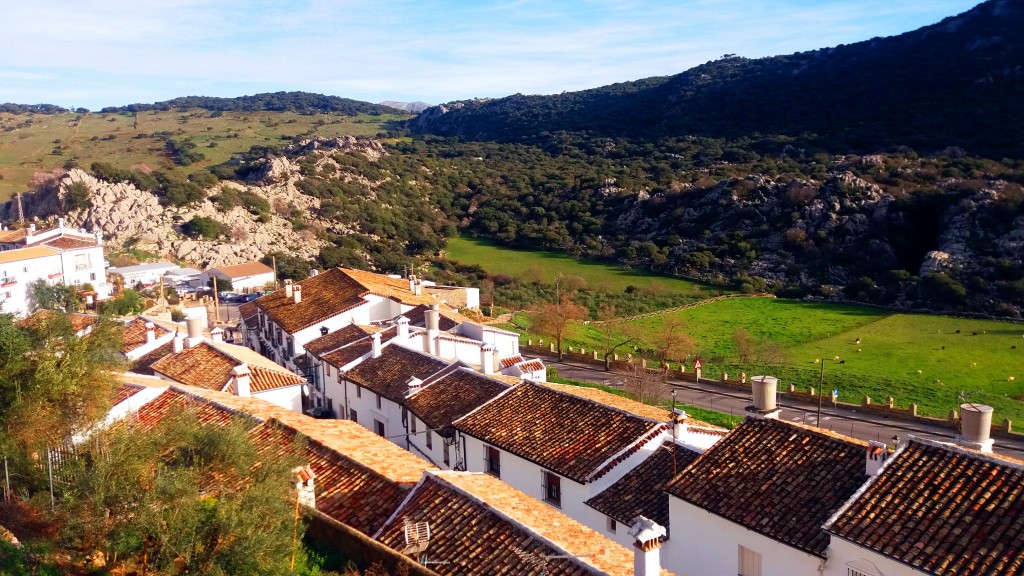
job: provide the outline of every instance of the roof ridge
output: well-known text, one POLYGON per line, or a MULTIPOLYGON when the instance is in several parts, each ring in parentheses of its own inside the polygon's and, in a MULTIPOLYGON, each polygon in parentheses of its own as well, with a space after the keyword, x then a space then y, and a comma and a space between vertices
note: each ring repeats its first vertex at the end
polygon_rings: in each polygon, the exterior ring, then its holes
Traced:
POLYGON ((168 390, 173 390, 187 396, 196 401, 214 406, 229 412, 235 415, 242 415, 262 423, 268 420, 251 413, 241 411, 224 404, 218 401, 195 393, 182 387, 186 385, 176 383, 168 386, 168 390))
POLYGON ((866 492, 877 482, 886 468, 888 467, 910 446, 911 442, 909 441, 897 448, 881 466, 877 472, 873 474, 838 508, 822 525, 821 529, 828 531, 837 519, 843 514, 866 492))
MULTIPOLYGON (((539 383, 524 379, 523 382, 528 382, 533 385, 560 395, 578 400, 592 403, 627 416, 637 418, 651 422, 655 422, 665 424, 666 422, 651 418, 639 415, 639 414, 582 396, 573 394, 563 390, 546 385, 548 382, 539 383)), ((560 384, 564 387, 569 385, 560 384)), ((667 415, 671 413, 666 410, 667 415)), ((560 383, 550 383, 554 385, 560 383)), ((596 391, 601 389, 594 388, 596 391)), ((586 389, 591 387, 582 387, 586 389)))

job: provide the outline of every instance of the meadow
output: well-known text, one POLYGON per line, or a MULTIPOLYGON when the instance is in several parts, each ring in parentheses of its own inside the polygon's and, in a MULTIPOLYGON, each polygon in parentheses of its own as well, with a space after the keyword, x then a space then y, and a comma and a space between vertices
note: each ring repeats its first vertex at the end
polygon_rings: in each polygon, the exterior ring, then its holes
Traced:
MULTIPOLYGON (((683 330, 696 341, 706 376, 770 373, 779 377, 784 387, 793 384, 800 389, 817 388, 823 364, 825 390, 837 389, 842 402, 859 403, 866 394, 879 405, 892 395, 900 408, 916 402, 920 413, 943 417, 956 406, 961 392, 967 392, 969 400, 995 406, 997 419, 1024 420, 1024 326, 1014 323, 917 314, 901 314, 865 307, 769 298, 731 298, 684 310, 625 322, 634 333, 655 334, 668 318, 683 322, 683 330), (768 366, 754 362, 741 366, 733 336, 738 328, 746 329, 757 342, 774 341, 783 352, 782 362, 768 366)), ((628 284, 643 286, 643 273, 580 261, 561 254, 512 250, 477 241, 458 239, 450 241, 448 258, 460 261, 464 254, 490 272, 518 276, 541 269, 548 283, 560 272, 587 278, 589 286, 622 287, 628 284)), ((562 346, 601 350, 609 340, 607 333, 621 330, 622 324, 576 324, 570 327, 562 346)), ((692 291, 693 283, 653 277, 654 281, 692 291)), ((518 326, 529 326, 528 312, 516 316, 518 326)), ((524 337, 536 340, 540 336, 518 328, 524 337)), ((625 347, 618 349, 621 356, 634 351, 625 347)))
POLYGON ((659 290, 689 294, 703 293, 711 297, 724 289, 681 279, 655 275, 642 270, 635 270, 608 264, 583 261, 559 252, 540 250, 512 250, 481 238, 455 237, 448 240, 445 256, 451 261, 480 266, 489 272, 554 284, 559 274, 563 276, 577 276, 587 281, 587 287, 597 290, 623 291, 630 286, 641 286, 649 288, 657 284, 659 290))
POLYGON ((177 140, 191 139, 206 158, 182 169, 186 174, 225 162, 233 155, 247 151, 254 145, 284 145, 299 135, 326 137, 345 136, 374 136, 385 129, 388 122, 401 118, 397 116, 353 116, 326 114, 307 115, 291 112, 231 112, 215 113, 203 110, 139 112, 137 121, 130 113, 70 113, 53 115, 0 113, 0 203, 15 193, 26 190, 34 173, 62 167, 71 159, 86 168, 94 161, 108 162, 122 169, 143 164, 154 170, 173 167, 165 152, 163 138, 154 134, 165 134, 177 140))

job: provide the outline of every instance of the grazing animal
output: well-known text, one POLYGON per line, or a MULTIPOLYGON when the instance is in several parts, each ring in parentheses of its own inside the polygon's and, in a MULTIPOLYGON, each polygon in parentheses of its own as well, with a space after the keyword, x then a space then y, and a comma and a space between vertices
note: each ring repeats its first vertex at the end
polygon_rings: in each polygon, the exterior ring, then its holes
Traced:
POLYGON ((1016 349, 1016 345, 1011 345, 1011 349, 1016 349))
POLYGON ((961 333, 961 330, 958 329, 954 332, 957 334, 961 333))
POLYGON ((917 372, 918 374, 922 374, 924 372, 920 369, 918 369, 917 372))
POLYGON ((844 360, 842 360, 838 363, 843 364, 845 364, 846 361, 844 360))
POLYGON ((972 336, 974 336, 978 335, 978 332, 972 332, 972 336))
POLYGON ((860 343, 861 345, 861 338, 857 338, 855 342, 855 343, 859 345, 860 343))
POLYGON ((940 349, 945 350, 945 346, 941 346, 943 347, 940 349))
POLYGON ((1008 381, 1015 381, 1015 377, 1014 376, 1010 376, 1008 379, 1008 381))
POLYGON ((840 360, 840 358, 837 354, 835 357, 834 355, 834 360, 836 360, 836 361, 840 360))

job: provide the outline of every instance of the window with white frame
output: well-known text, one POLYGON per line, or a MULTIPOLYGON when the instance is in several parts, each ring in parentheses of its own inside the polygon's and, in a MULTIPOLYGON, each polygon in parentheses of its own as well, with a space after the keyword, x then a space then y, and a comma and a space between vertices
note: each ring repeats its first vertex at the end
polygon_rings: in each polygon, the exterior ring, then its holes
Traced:
POLYGON ((762 572, 762 563, 761 554, 742 545, 738 545, 738 576, 761 576, 762 572))
POLYGON ((417 432, 417 419, 414 415, 410 415, 410 420, 411 432, 414 434, 418 433, 417 432))
POLYGON ((358 414, 356 410, 350 408, 349 411, 349 419, 354 422, 358 422, 358 414))
POLYGON ((494 476, 500 478, 500 451, 496 448, 489 446, 485 446, 485 472, 494 476))
POLYGON ((356 397, 361 399, 362 395, 362 387, 356 383, 355 387, 356 397))
POLYGON ((382 437, 386 437, 386 433, 385 424, 379 420, 374 419, 374 429, 377 435, 382 437))
POLYGON ((617 529, 617 521, 613 518, 607 516, 607 530, 611 533, 616 533, 617 529))
POLYGON ((427 429, 425 433, 426 437, 426 445, 427 449, 431 449, 432 451, 432 431, 428 429, 427 429))
POLYGON ((450 465, 450 446, 447 441, 443 441, 443 463, 446 465, 450 465))
POLYGON ((376 408, 378 409, 382 409, 382 398, 380 394, 376 394, 376 408))

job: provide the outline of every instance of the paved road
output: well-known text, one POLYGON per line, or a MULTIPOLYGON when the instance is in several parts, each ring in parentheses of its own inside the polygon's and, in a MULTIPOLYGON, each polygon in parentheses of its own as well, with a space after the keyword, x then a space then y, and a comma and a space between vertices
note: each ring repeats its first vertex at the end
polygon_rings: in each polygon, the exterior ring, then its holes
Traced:
MULTIPOLYGON (((951 441, 956 433, 952 429, 920 423, 887 418, 842 407, 836 408, 826 399, 822 407, 820 427, 864 440, 884 441, 891 444, 895 434, 902 442, 908 435, 942 441, 951 441)), ((734 415, 747 415, 746 408, 752 403, 750 396, 703 381, 699 385, 693 382, 675 379, 669 382, 677 391, 677 401, 734 415)), ((558 361, 556 357, 544 357, 545 362, 557 368, 560 376, 573 379, 618 387, 624 384, 623 374, 606 372, 595 366, 576 362, 558 361)), ((817 406, 787 400, 778 404, 781 409, 780 419, 814 425, 817 421, 817 406)), ((996 438, 994 449, 995 453, 1018 458, 1024 458, 1024 442, 1000 438, 996 438)))

